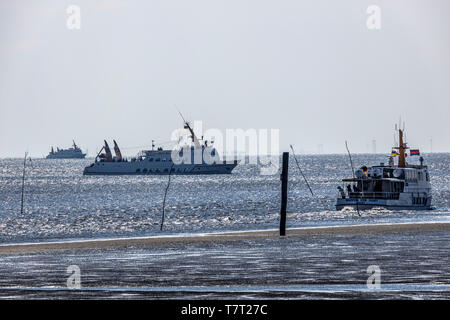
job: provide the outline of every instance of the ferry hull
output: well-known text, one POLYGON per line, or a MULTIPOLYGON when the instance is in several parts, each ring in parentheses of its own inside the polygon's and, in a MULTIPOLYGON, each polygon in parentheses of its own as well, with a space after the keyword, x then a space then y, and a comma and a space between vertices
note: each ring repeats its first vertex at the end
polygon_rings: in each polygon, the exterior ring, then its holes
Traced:
POLYGON ((231 174, 233 169, 237 166, 237 160, 232 163, 228 163, 208 165, 204 164, 200 165, 174 165, 171 169, 171 166, 164 166, 148 168, 143 165, 129 165, 131 164, 126 162, 108 163, 102 163, 100 162, 84 169, 83 175, 168 175, 170 170, 172 169, 171 175, 197 175, 220 174, 231 174))
POLYGON ((62 155, 50 154, 46 156, 46 159, 84 159, 86 156, 86 154, 68 155, 62 155))
POLYGON ((336 205, 336 210, 341 210, 346 207, 350 207, 356 209, 363 210, 367 210, 372 209, 378 207, 385 208, 389 210, 431 210, 431 197, 429 197, 426 202, 426 204, 418 204, 406 203, 403 201, 390 200, 382 199, 365 199, 355 198, 337 199, 336 205))

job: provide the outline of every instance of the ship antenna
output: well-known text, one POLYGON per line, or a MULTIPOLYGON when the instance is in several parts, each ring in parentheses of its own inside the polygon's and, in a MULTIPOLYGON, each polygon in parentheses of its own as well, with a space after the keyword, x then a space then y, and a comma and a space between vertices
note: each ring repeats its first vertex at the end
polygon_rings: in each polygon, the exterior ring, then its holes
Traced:
POLYGON ((182 119, 185 124, 187 122, 183 116, 181 112, 175 104, 175 107, 182 119))
POLYGON ((178 110, 178 112, 180 115, 184 123, 186 123, 186 121, 183 116, 181 112, 178 110))
POLYGON ((184 124, 184 129, 188 129, 190 131, 192 140, 193 141, 195 146, 198 147, 202 146, 201 145, 196 136, 188 121, 187 122, 181 113, 177 108, 178 111, 180 115, 183 120, 184 124))
POLYGON ((355 178, 355 174, 352 160, 350 152, 348 146, 347 141, 345 141, 346 148, 349 156, 351 166, 353 177, 354 178, 355 178))

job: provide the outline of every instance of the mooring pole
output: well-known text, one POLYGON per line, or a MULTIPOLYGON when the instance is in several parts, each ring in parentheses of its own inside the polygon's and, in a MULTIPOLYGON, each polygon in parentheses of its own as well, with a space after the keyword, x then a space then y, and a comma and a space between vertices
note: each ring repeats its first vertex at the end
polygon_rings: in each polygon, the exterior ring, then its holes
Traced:
POLYGON ((25 152, 25 154, 23 166, 22 186, 21 193, 21 214, 23 214, 24 204, 24 188, 25 176, 26 160, 27 156, 27 152, 25 152))
POLYGON ((283 154, 282 161, 281 184, 281 198, 280 221, 280 236, 285 236, 286 234, 286 213, 287 203, 288 173, 289 152, 284 152, 283 154))
POLYGON ((160 231, 164 230, 163 229, 164 220, 165 214, 165 208, 166 196, 170 185, 172 169, 174 165, 174 163, 172 163, 172 165, 170 169, 168 179, 168 183, 166 187, 164 196, 163 201, 162 215, 160 227, 160 231))

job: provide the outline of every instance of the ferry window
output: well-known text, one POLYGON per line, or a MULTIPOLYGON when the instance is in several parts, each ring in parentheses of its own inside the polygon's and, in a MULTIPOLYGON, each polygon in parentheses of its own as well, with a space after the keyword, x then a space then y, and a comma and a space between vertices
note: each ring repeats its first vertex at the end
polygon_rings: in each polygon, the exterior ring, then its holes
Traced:
POLYGON ((144 170, 143 168, 143 173, 146 173, 147 171, 146 167, 144 170))
POLYGON ((374 191, 377 192, 381 192, 382 190, 382 182, 380 181, 376 181, 374 188, 374 191))
POLYGON ((367 181, 363 181, 363 191, 368 191, 369 187, 369 182, 367 181))
POLYGON ((155 162, 159 162, 160 160, 160 158, 155 158, 155 162))
POLYGON ((152 162, 153 160, 153 158, 149 158, 149 162, 152 162))
POLYGON ((167 167, 165 170, 164 168, 164 172, 168 172, 168 171, 167 167))
POLYGON ((136 169, 136 173, 139 173, 140 171, 140 169, 136 169))
POLYGON ((429 181, 429 175, 427 171, 426 174, 426 181, 429 181))

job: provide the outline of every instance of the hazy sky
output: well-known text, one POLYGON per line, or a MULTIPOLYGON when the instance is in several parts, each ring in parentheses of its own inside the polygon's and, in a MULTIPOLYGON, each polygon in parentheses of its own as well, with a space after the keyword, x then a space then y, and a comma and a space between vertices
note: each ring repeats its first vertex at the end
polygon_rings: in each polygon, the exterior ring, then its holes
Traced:
POLYGON ((152 0, 102 1, 86 0, 54 1, 2 0, 0 4, 0 157, 21 156, 26 149, 35 157, 46 156, 51 146, 69 147, 73 139, 93 156, 105 140, 116 139, 127 156, 139 151, 130 147, 151 145, 151 140, 168 141, 173 130, 182 124, 175 105, 191 120, 202 120, 204 128, 280 129, 281 152, 293 144, 299 152, 317 153, 321 144, 325 153, 344 153, 346 139, 354 153, 372 151, 372 139, 377 140, 377 152, 389 152, 393 142, 394 126, 400 116, 406 121, 408 143, 428 153, 431 137, 434 151, 450 152, 450 0, 408 0, 367 1, 233 0, 152 0), (369 30, 366 25, 368 5, 377 4, 381 10, 381 30, 369 30), (66 11, 71 4, 81 8, 81 30, 69 30, 66 25, 69 15, 66 11))

